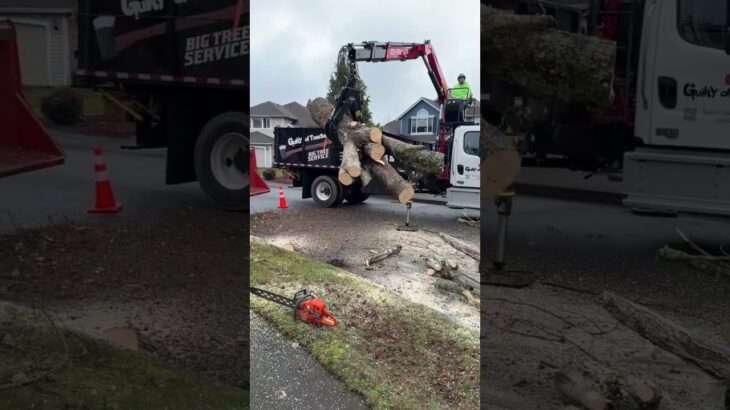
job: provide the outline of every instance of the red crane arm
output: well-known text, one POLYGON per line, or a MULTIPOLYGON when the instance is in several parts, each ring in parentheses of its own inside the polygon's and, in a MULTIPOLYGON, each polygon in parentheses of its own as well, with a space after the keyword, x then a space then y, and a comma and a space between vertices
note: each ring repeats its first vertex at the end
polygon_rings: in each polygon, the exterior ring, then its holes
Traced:
POLYGON ((438 98, 439 104, 443 105, 447 97, 449 87, 442 69, 441 68, 434 49, 430 42, 426 41, 425 43, 367 42, 356 45, 349 45, 350 49, 350 57, 354 62, 364 61, 373 62, 396 61, 402 61, 422 58, 427 68, 429 76, 436 90, 438 98))

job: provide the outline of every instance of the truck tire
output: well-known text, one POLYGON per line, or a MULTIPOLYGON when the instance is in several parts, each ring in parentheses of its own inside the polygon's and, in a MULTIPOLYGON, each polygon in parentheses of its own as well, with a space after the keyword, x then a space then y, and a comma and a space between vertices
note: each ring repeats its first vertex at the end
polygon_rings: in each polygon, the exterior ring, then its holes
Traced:
POLYGON ((343 190, 341 184, 334 178, 328 175, 319 175, 313 182, 311 188, 312 197, 314 201, 318 206, 327 208, 328 207, 333 207, 338 205, 342 202, 343 196, 343 190))
POLYGON ((195 145, 194 162, 195 172, 199 183, 203 191, 226 209, 240 211, 247 210, 249 202, 249 172, 248 168, 249 144, 249 117, 239 112, 227 112, 212 118, 203 128, 199 135, 195 145))
POLYGON ((363 192, 359 189, 352 189, 345 193, 344 194, 344 198, 349 204, 354 205, 362 203, 369 198, 369 194, 363 192))

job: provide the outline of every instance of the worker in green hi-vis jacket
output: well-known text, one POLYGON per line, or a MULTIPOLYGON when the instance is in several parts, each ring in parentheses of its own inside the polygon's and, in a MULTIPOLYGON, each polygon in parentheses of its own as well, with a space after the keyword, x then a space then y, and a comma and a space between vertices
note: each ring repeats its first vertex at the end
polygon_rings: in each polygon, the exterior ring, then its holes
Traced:
POLYGON ((454 85, 450 90, 450 98, 455 99, 470 99, 472 96, 470 87, 466 80, 465 74, 461 73, 458 76, 458 84, 454 85))

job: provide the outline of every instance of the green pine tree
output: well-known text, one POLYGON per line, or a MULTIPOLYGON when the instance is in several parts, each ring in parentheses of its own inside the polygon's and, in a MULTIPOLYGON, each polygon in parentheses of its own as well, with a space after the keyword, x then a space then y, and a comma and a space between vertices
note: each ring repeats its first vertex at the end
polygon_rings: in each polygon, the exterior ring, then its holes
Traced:
MULTIPOLYGON (((346 59, 342 58, 338 58, 334 72, 330 75, 328 90, 326 98, 330 103, 334 103, 340 91, 346 85, 349 74, 349 70, 346 59)), ((373 127, 372 120, 372 115, 369 109, 370 98, 366 95, 367 88, 363 81, 358 77, 356 83, 356 87, 362 96, 362 116, 361 121, 373 127)))

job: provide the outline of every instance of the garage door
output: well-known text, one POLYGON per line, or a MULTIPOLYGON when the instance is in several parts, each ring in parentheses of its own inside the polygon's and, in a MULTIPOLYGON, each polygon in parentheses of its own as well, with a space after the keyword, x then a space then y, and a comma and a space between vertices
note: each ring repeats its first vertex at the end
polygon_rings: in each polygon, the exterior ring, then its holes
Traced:
POLYGON ((271 152, 269 147, 265 147, 255 146, 256 161, 256 165, 260 168, 270 168, 272 165, 272 159, 271 152))
POLYGON ((27 85, 39 85, 46 86, 50 85, 48 53, 48 38, 45 26, 33 25, 16 21, 16 27, 20 64, 23 83, 27 85))

